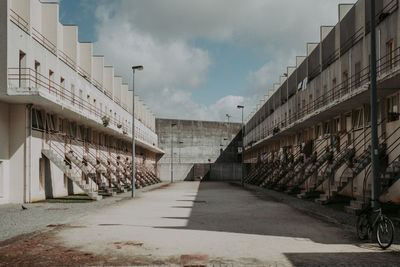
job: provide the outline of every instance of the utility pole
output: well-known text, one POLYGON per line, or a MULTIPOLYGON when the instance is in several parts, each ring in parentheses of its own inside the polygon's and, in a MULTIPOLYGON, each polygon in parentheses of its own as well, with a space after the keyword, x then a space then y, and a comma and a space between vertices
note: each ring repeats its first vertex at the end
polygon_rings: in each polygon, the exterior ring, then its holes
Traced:
POLYGON ((373 208, 379 208, 379 186, 378 182, 379 176, 379 161, 378 157, 379 151, 378 128, 378 120, 377 116, 378 112, 377 97, 376 67, 376 31, 375 24, 376 26, 375 17, 375 0, 371 0, 371 15, 370 13, 371 19, 370 27, 371 39, 371 70, 370 81, 371 93, 370 97, 371 101, 371 148, 372 170, 372 187, 371 204, 373 208))

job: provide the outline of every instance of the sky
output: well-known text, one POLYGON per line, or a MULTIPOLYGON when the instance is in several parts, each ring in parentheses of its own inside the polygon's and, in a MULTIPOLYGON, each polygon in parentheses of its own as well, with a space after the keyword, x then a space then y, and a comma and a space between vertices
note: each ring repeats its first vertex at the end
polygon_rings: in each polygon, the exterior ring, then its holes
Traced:
POLYGON ((227 121, 226 114, 232 115, 231 121, 241 122, 241 111, 237 109, 237 105, 245 105, 245 119, 256 107, 289 66, 295 65, 296 56, 304 56, 306 52, 306 42, 320 42, 320 25, 335 25, 338 20, 338 3, 354 3, 354 0, 191 0, 60 0, 60 19, 63 24, 75 24, 79 26, 79 42, 94 42, 94 55, 105 55, 105 64, 115 66, 115 74, 123 76, 124 82, 132 84, 131 65, 144 65, 144 70, 135 74, 135 92, 157 117, 164 118, 227 121))

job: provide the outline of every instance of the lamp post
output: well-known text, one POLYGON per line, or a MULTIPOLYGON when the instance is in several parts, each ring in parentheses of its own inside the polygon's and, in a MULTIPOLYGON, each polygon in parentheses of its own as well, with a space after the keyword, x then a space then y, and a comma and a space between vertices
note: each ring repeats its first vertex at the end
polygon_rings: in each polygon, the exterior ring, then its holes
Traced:
POLYGON ((229 114, 226 114, 228 124, 230 122, 230 118, 233 117, 229 114))
POLYGON ((379 161, 378 157, 379 145, 378 135, 377 116, 378 111, 377 98, 376 66, 376 40, 375 17, 375 1, 371 1, 371 22, 370 26, 371 40, 371 74, 370 78, 371 90, 370 94, 371 104, 371 148, 372 170, 372 181, 371 204, 373 208, 378 208, 379 204, 378 200, 379 196, 379 187, 378 183, 379 169, 379 161))
POLYGON ((242 110, 242 153, 241 157, 242 171, 241 182, 241 186, 244 187, 244 125, 243 116, 244 106, 242 105, 238 105, 237 108, 242 110))
POLYGON ((176 123, 171 123, 171 164, 170 162, 171 166, 171 183, 173 183, 173 127, 176 126, 176 123))
POLYGON ((180 157, 181 153, 181 144, 185 143, 183 141, 179 141, 179 161, 177 162, 181 163, 181 155, 180 157))
POLYGON ((135 71, 138 70, 143 70, 143 66, 133 66, 132 69, 133 73, 132 94, 132 199, 134 199, 135 195, 135 111, 134 92, 134 83, 135 71))

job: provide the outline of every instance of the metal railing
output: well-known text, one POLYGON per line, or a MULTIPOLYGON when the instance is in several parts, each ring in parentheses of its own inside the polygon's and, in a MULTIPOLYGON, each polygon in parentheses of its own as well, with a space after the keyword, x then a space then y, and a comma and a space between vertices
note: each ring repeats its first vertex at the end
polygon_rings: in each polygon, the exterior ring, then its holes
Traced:
MULTIPOLYGON (((286 128, 291 127, 299 120, 309 115, 312 115, 315 111, 319 111, 328 105, 348 95, 356 89, 368 84, 370 79, 370 65, 361 70, 315 99, 311 102, 305 105, 298 111, 284 119, 272 124, 263 135, 265 138, 279 133, 281 128, 286 128)), ((381 77, 382 76, 391 72, 394 68, 400 65, 400 46, 390 53, 382 57, 377 60, 377 70, 381 77)), ((254 128, 249 131, 248 137, 256 129, 254 128)), ((248 143, 252 142, 253 138, 249 138, 248 143)))
POLYGON ((10 9, 10 20, 20 28, 28 34, 29 34, 30 28, 30 27, 29 23, 16 13, 14 10, 10 9))
MULTIPOLYGON (((66 153, 69 153, 70 151, 77 152, 72 145, 68 143, 68 137, 64 135, 55 133, 44 132, 45 137, 45 141, 48 146, 50 150, 54 152, 69 165, 71 171, 75 177, 82 177, 82 182, 85 181, 85 183, 89 185, 89 191, 92 192, 96 190, 98 185, 94 185, 92 181, 85 173, 85 171, 80 168, 81 167, 71 160, 66 157, 66 153)), ((94 170, 89 167, 87 172, 91 172, 94 170)))
POLYGON ((58 55, 61 60, 73 69, 75 70, 76 68, 76 62, 69 56, 64 52, 60 50, 58 50, 58 55))
MULTIPOLYGON (((367 169, 364 176, 363 185, 363 197, 364 203, 366 199, 367 183, 369 177, 370 177, 372 170, 372 164, 370 164, 367 169)), ((386 155, 390 155, 390 153, 393 153, 400 145, 400 137, 397 138, 397 139, 388 146, 386 148, 386 155)), ((388 161, 387 167, 391 166, 400 156, 400 150, 393 159, 389 162, 388 161)), ((389 135, 390 136, 385 137, 384 141, 386 141, 384 143, 391 137, 400 130, 400 126, 389 135)), ((380 174, 384 172, 383 170, 379 170, 380 174)), ((383 134, 380 136, 383 136, 384 132, 383 134)))
POLYGON ((44 47, 52 53, 56 55, 57 55, 57 49, 56 45, 49 40, 37 30, 36 29, 32 27, 32 37, 37 41, 44 47))
MULTIPOLYGON (((104 115, 102 111, 94 105, 83 98, 78 96, 67 89, 58 84, 32 69, 28 68, 9 68, 8 79, 11 81, 18 81, 18 86, 16 87, 21 87, 21 82, 25 82, 27 88, 39 88, 41 87, 47 90, 49 94, 54 96, 59 97, 66 101, 72 106, 84 110, 102 120, 104 115)), ((110 123, 116 127, 122 123, 110 116, 110 123)), ((123 125, 121 129, 130 134, 131 130, 127 125, 123 125)))

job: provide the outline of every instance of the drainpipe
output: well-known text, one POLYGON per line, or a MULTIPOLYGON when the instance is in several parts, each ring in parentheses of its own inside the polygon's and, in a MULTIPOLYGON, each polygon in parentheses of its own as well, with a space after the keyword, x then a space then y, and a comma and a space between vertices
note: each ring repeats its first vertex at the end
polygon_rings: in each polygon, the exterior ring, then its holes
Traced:
POLYGON ((26 107, 26 128, 25 149, 25 166, 24 193, 24 203, 30 203, 32 198, 31 181, 32 176, 31 173, 31 161, 32 133, 32 104, 27 104, 26 107))

